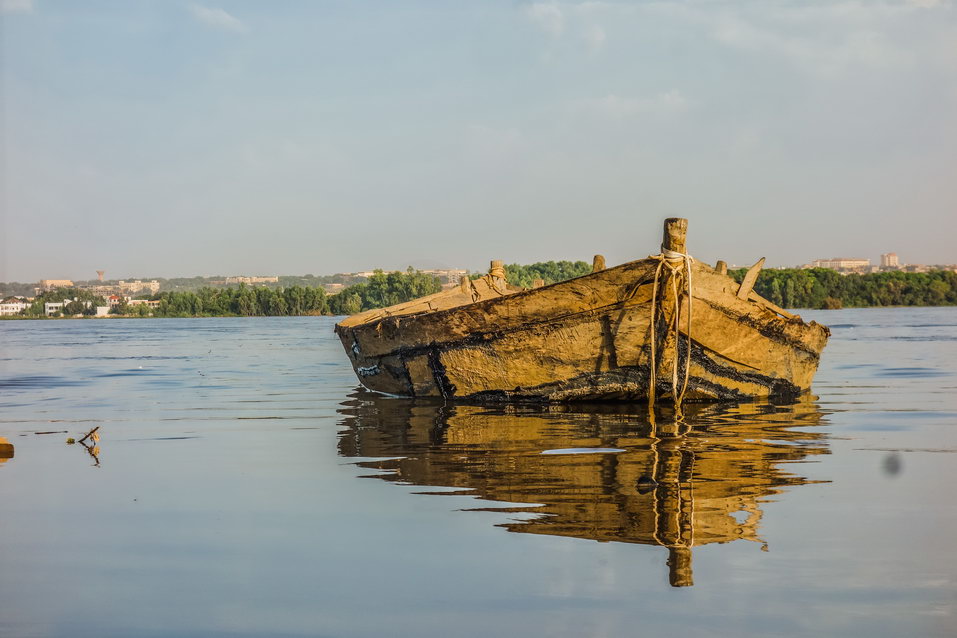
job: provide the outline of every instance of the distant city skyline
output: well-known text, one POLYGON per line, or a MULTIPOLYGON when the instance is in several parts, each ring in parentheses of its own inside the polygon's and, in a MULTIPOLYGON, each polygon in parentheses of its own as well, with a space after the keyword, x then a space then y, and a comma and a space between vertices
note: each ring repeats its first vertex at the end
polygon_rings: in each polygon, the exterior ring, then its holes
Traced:
POLYGON ((633 2, 262 2, 0 0, 0 282, 53 278, 93 279, 98 268, 119 279, 212 275, 333 274, 425 262, 482 271, 492 258, 521 263, 563 259, 588 261, 599 252, 613 265, 657 252, 663 217, 689 217, 688 251, 701 261, 749 264, 765 255, 769 266, 790 266, 838 256, 871 258, 894 250, 903 263, 944 264, 957 261, 957 7, 953 0, 894 0, 782 3, 685 1, 633 2))

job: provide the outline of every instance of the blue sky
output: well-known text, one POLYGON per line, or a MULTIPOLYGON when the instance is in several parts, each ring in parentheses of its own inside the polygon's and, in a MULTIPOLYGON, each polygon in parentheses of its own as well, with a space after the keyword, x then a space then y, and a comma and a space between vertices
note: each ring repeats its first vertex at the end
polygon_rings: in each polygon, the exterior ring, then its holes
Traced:
POLYGON ((433 263, 478 269, 494 258, 526 263, 544 259, 586 259, 603 252, 611 265, 657 252, 662 217, 689 217, 689 250, 698 258, 748 264, 765 255, 771 265, 791 265, 830 256, 877 257, 892 250, 906 263, 957 263, 957 8, 953 0, 600 2, 235 2, 2 0, 2 193, 0 281, 95 277, 94 269, 106 269, 108 277, 326 273, 433 263))

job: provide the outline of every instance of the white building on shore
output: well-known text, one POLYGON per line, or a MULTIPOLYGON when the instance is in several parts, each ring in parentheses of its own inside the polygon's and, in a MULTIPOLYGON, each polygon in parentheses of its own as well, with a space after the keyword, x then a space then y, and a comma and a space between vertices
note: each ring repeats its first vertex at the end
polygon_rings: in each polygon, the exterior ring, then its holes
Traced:
POLYGON ((62 313, 64 305, 73 301, 74 300, 67 300, 59 302, 44 302, 44 316, 51 316, 57 313, 62 313))
POLYGON ((16 315, 30 306, 30 302, 23 298, 14 297, 10 297, 0 302, 0 316, 11 316, 16 315))

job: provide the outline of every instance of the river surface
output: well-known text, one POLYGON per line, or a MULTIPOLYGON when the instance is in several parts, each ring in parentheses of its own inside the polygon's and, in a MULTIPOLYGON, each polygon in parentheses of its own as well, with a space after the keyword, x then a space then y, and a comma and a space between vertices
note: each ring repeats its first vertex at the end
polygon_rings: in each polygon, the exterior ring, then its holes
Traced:
POLYGON ((801 314, 833 328, 811 399, 792 405, 690 406, 680 421, 665 409, 650 417, 642 406, 577 405, 547 409, 455 407, 379 397, 360 390, 328 318, 0 321, 0 636, 683 636, 954 636, 957 623, 957 308, 808 311, 801 314), (98 439, 67 445, 98 425, 98 439))

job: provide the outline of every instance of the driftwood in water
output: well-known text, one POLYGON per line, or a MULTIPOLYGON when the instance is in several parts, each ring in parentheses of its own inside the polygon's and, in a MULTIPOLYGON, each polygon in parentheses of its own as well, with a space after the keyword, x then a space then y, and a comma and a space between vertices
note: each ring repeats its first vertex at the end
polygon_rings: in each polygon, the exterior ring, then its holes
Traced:
POLYGON ((3 462, 14 457, 14 447, 5 437, 0 437, 0 462, 3 462))
POLYGON ((97 443, 100 439, 98 432, 101 426, 96 426, 84 435, 84 436, 76 442, 82 446, 94 461, 94 466, 99 467, 100 465, 100 458, 99 460, 100 449, 97 443), (91 443, 87 443, 88 439, 91 443))
POLYGON ((458 289, 347 318, 335 327, 361 382, 372 390, 403 396, 428 396, 483 401, 555 401, 601 399, 644 400, 650 395, 675 397, 676 380, 688 376, 686 400, 737 400, 762 397, 793 397, 808 391, 829 333, 826 327, 806 322, 766 301, 746 286, 700 262, 685 259, 687 220, 671 219, 665 221, 662 254, 603 270, 529 291, 506 284, 500 262, 493 262, 489 275, 471 282, 467 292, 458 289))

